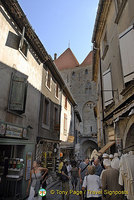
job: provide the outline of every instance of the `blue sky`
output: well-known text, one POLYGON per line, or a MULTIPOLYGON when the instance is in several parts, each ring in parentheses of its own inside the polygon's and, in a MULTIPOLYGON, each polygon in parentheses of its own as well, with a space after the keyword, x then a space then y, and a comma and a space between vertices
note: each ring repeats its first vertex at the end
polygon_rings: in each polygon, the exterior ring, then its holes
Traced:
POLYGON ((53 58, 55 52, 59 56, 67 49, 69 45, 70 40, 70 47, 77 59, 80 63, 84 60, 92 48, 91 40, 95 21, 96 13, 98 5, 99 0, 37 0, 18 0, 19 3, 33 28, 43 44, 47 51, 53 58))

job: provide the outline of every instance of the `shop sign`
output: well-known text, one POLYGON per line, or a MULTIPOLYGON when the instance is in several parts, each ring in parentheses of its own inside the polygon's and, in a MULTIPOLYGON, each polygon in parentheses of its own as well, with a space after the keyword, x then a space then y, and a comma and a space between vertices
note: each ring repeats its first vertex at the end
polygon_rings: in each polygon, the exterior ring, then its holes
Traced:
POLYGON ((5 123, 1 122, 0 123, 0 136, 8 137, 19 138, 27 138, 27 129, 25 128, 20 127, 5 123))
POLYGON ((0 136, 4 136, 5 134, 6 128, 6 124, 2 123, 0 123, 0 136))
POLYGON ((30 179, 30 173, 32 165, 32 153, 30 152, 28 152, 26 156, 26 170, 25 179, 28 180, 30 179))
POLYGON ((68 142, 73 143, 74 141, 74 136, 69 136, 68 138, 68 142))
POLYGON ((8 137, 22 138, 23 128, 15 127, 17 126, 7 125, 6 132, 5 136, 6 135, 8 137))
POLYGON ((113 130, 109 131, 108 135, 109 137, 109 141, 115 141, 115 132, 116 131, 113 130))

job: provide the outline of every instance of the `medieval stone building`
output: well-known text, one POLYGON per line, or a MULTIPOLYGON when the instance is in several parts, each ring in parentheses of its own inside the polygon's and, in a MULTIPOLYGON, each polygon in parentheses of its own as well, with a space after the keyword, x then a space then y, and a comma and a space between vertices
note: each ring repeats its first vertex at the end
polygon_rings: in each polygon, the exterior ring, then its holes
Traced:
POLYGON ((55 63, 58 68, 59 69, 64 80, 71 92, 77 104, 79 112, 81 116, 82 120, 80 127, 80 131, 79 132, 75 134, 76 140, 75 150, 76 156, 79 159, 83 159, 83 157, 87 155, 90 156, 93 149, 97 148, 96 140, 97 132, 96 116, 95 112, 97 98, 96 100, 96 85, 94 81, 92 81, 92 52, 90 52, 83 62, 80 65, 79 63, 72 52, 70 48, 68 48, 64 53, 60 55, 57 59, 55 57, 55 63))

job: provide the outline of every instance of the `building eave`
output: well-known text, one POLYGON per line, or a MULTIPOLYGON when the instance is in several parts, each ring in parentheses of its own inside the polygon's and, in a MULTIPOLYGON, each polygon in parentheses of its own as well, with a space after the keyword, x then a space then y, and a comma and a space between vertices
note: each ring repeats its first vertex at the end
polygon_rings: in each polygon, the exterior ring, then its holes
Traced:
POLYGON ((41 62, 43 62, 47 60, 49 56, 47 52, 37 35, 30 24, 19 4, 17 0, 1 0, 2 5, 7 12, 11 17, 16 24, 22 33, 23 27, 25 27, 25 38, 26 38, 28 42, 39 57, 41 62))
POLYGON ((96 17, 95 24, 93 32, 92 40, 93 46, 93 80, 96 81, 97 79, 98 67, 96 66, 98 63, 100 47, 100 43, 104 28, 108 14, 109 9, 111 4, 111 0, 100 0, 98 6, 97 14, 96 17))

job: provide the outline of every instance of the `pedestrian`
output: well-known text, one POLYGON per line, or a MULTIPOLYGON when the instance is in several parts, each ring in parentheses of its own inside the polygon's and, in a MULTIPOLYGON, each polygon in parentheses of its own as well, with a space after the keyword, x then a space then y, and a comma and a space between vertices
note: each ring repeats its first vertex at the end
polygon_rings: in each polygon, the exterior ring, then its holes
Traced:
POLYGON ((49 171, 45 168, 39 166, 39 162, 35 161, 33 163, 33 167, 30 173, 30 178, 27 189, 27 193, 28 195, 29 187, 30 187, 30 193, 28 199, 29 200, 40 200, 43 198, 38 194, 40 187, 41 189, 41 183, 42 173, 40 172, 45 172, 49 171), (31 187, 29 186, 31 185, 31 187))
POLYGON ((93 165, 94 161, 94 156, 91 161, 91 165, 93 165))
POLYGON ((123 190, 122 186, 120 186, 118 182, 119 176, 119 171, 117 169, 113 169, 110 165, 110 161, 107 159, 103 161, 103 162, 105 169, 103 172, 102 177, 102 192, 103 200, 123 200, 123 195, 121 194, 123 190), (116 193, 115 195, 114 192, 116 192, 116 193), (116 194, 118 193, 119 191, 119 194, 116 194))
POLYGON ((71 171, 72 167, 70 163, 70 162, 71 161, 67 162, 67 167, 68 175, 71 179, 71 171))
MULTIPOLYGON (((47 181, 48 176, 48 172, 47 170, 44 174, 43 172, 42 179, 42 188, 45 189, 46 189, 47 185, 46 181, 47 181)), ((43 195, 42 200, 45 200, 46 198, 46 196, 44 196, 43 195)))
POLYGON ((74 190, 76 190, 77 182, 78 184, 78 168, 76 167, 76 163, 73 163, 71 171, 71 181, 73 189, 74 190))
POLYGON ((70 200, 69 199, 69 178, 71 177, 68 176, 67 165, 67 160, 65 159, 63 163, 63 166, 61 170, 61 175, 62 173, 61 177, 62 183, 62 189, 63 193, 62 196, 62 200, 65 200, 65 196, 66 198, 66 200, 70 200), (66 191, 66 195, 64 194, 66 191))
POLYGON ((100 179, 98 175, 95 175, 95 166, 89 166, 87 167, 88 171, 88 175, 86 176, 85 177, 83 182, 82 189, 83 190, 87 189, 86 194, 87 197, 85 198, 88 200, 101 200, 101 184, 100 179))
POLYGON ((96 175, 100 176, 103 169, 101 165, 100 164, 100 160, 98 158, 94 160, 95 170, 95 175, 96 175))
POLYGON ((111 162, 111 167, 115 169, 119 170, 119 163, 120 161, 118 157, 118 153, 114 153, 114 157, 112 161, 111 162))
MULTIPOLYGON (((80 185, 79 191, 80 190, 81 191, 82 190, 82 186, 84 178, 87 174, 87 167, 90 163, 89 162, 89 157, 85 157, 85 160, 84 161, 80 163, 79 170, 80 185)), ((80 194, 80 199, 84 198, 84 194, 83 192, 81 196, 80 194)))
POLYGON ((109 160, 112 161, 114 157, 113 154, 110 154, 109 156, 109 160))
POLYGON ((61 179, 61 170, 63 166, 63 161, 61 157, 58 169, 58 174, 60 181, 61 179))

